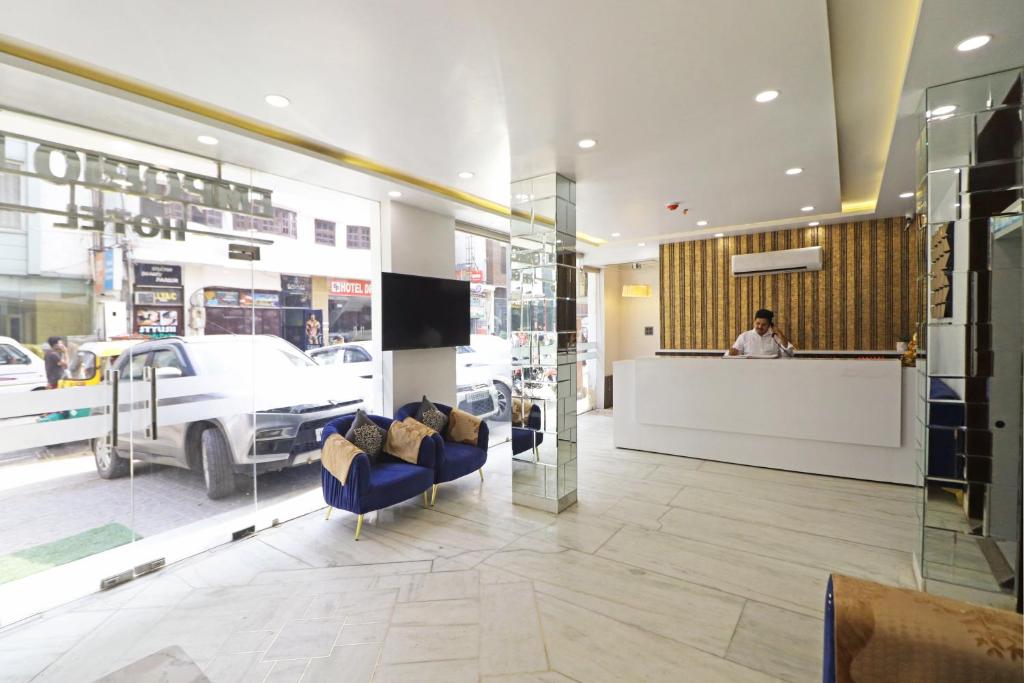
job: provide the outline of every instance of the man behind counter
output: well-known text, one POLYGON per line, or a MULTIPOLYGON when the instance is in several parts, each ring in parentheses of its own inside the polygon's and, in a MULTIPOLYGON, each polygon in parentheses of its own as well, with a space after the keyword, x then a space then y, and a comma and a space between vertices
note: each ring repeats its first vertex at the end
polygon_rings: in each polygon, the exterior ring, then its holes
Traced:
POLYGON ((796 351, 785 335, 775 327, 773 322, 774 316, 772 311, 765 309, 760 309, 755 314, 754 328, 740 334, 726 355, 733 356, 792 357, 796 351))

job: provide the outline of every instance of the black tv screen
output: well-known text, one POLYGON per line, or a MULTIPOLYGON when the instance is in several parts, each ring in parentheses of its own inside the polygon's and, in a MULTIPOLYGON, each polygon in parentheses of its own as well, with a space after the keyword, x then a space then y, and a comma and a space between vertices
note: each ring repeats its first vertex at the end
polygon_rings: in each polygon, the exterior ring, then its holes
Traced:
POLYGON ((470 282, 393 273, 382 273, 382 348, 386 351, 448 347, 470 344, 470 282))

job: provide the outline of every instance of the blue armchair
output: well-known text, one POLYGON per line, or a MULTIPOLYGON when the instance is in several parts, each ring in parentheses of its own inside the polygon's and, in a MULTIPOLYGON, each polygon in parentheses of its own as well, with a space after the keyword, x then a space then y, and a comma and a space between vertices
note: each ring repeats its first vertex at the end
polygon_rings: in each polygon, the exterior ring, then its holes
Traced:
POLYGON ((534 459, 538 461, 537 447, 543 442, 544 434, 541 430, 541 408, 537 405, 533 405, 527 418, 525 427, 512 426, 512 453, 516 455, 532 449, 534 453, 534 459))
MULTIPOLYGON (((433 436, 436 448, 436 455, 434 469, 434 484, 431 497, 431 505, 436 498, 437 486, 441 483, 452 481, 478 470, 482 481, 483 477, 482 469, 487 460, 489 432, 486 422, 481 422, 476 445, 451 442, 444 439, 444 434, 437 434, 433 436)), ((395 419, 401 420, 407 417, 414 417, 421 403, 417 402, 404 405, 396 411, 395 419)), ((452 407, 435 403, 436 407, 447 416, 450 416, 452 407)))
MULTIPOLYGON (((436 445, 433 438, 424 438, 420 446, 417 464, 411 464, 383 452, 373 463, 365 453, 360 453, 353 459, 344 485, 326 469, 322 467, 322 491, 328 507, 326 515, 328 520, 334 508, 343 509, 358 515, 355 538, 358 542, 364 513, 381 509, 408 499, 422 493, 427 506, 427 492, 434 483, 434 470, 436 458, 436 445)), ((321 449, 329 436, 336 433, 343 436, 348 432, 355 416, 350 415, 335 419, 326 425, 322 434, 321 449)), ((369 419, 386 431, 394 420, 369 414, 369 419)))

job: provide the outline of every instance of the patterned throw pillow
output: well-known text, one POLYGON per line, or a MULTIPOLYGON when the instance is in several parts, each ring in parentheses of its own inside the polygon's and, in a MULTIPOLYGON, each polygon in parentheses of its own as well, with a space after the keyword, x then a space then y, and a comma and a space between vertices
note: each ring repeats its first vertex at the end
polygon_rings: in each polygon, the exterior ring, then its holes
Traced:
POLYGON ((370 420, 363 410, 359 410, 350 428, 344 437, 371 458, 376 458, 382 451, 385 443, 387 432, 370 420))
POLYGON ((443 433, 449 418, 432 403, 424 395, 422 401, 415 415, 415 419, 439 433, 443 433))

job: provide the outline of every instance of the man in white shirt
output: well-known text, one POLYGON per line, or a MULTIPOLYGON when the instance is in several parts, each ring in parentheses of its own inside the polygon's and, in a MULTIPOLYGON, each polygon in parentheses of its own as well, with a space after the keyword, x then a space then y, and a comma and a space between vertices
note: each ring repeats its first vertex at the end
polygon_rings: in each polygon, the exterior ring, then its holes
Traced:
POLYGON ((786 336, 773 325, 774 313, 766 309, 759 309, 755 315, 754 328, 740 334, 726 355, 733 356, 745 355, 752 356, 790 357, 794 355, 795 349, 786 336))

